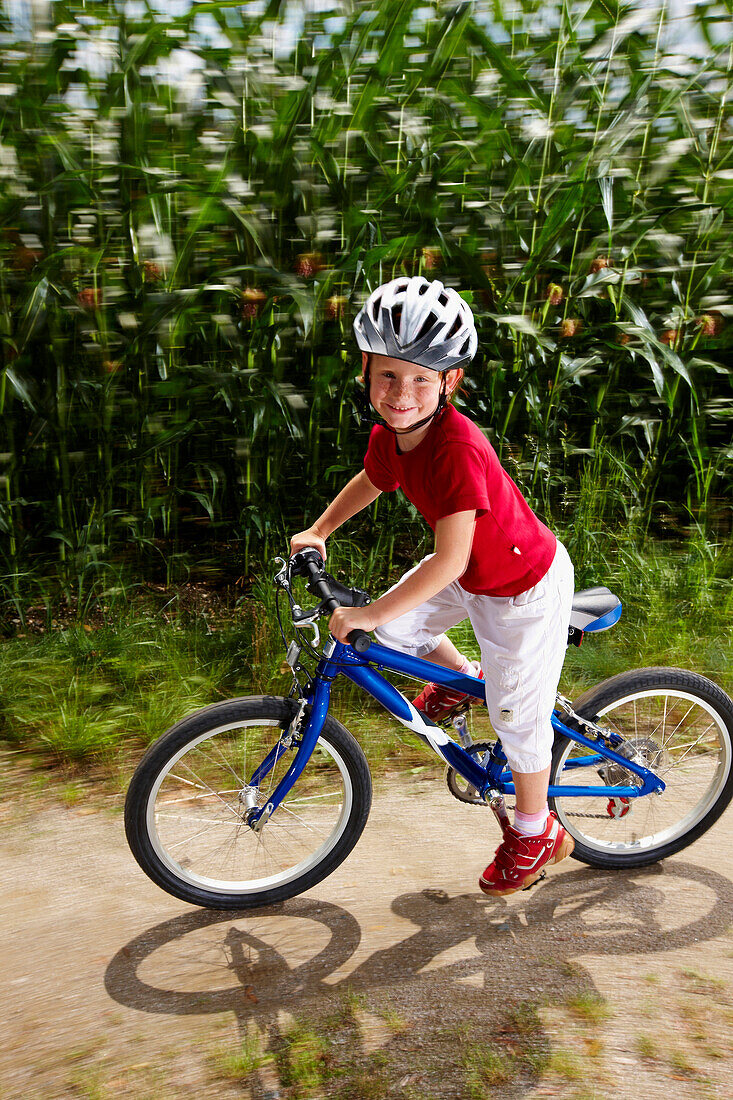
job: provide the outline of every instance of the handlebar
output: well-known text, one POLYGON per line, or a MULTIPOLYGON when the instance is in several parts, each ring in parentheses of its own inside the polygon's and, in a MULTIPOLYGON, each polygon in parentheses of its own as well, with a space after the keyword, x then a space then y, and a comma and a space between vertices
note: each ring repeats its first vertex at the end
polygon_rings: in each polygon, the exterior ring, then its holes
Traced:
POLYGON ((348 634, 348 640, 354 650, 361 654, 365 653, 371 646, 371 639, 368 633, 360 629, 355 629, 348 634))
MULTIPOLYGON (((308 590, 321 598, 321 608, 331 613, 341 606, 364 606, 372 601, 367 593, 359 589, 350 589, 340 584, 324 570, 324 562, 317 548, 307 547, 295 552, 290 561, 291 572, 297 575, 307 574, 310 579, 307 585, 308 590)), ((348 634, 349 644, 360 654, 368 651, 372 640, 367 632, 357 628, 348 634)))

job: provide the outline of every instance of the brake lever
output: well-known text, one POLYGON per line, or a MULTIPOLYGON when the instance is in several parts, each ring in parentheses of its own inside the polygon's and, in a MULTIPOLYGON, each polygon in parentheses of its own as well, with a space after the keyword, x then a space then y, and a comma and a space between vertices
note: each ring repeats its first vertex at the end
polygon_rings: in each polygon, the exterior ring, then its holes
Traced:
POLYGON ((289 563, 285 561, 286 560, 278 556, 274 558, 274 564, 283 567, 276 574, 274 578, 274 584, 288 591, 290 590, 289 573, 289 563))
POLYGON ((320 615, 321 611, 320 606, 309 610, 301 608, 297 603, 293 602, 291 612, 293 623, 300 626, 312 625, 312 622, 320 615))
POLYGON ((293 623, 298 631, 310 627, 314 632, 313 647, 317 649, 320 644, 320 632, 316 620, 319 616, 321 610, 320 607, 309 610, 305 610, 294 604, 291 610, 293 623))

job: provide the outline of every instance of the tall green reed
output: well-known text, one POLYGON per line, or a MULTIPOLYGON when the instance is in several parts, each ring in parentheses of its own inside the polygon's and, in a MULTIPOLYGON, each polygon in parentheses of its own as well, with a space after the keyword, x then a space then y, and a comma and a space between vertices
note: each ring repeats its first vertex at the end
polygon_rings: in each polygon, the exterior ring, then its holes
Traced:
MULTIPOLYGON (((466 382, 465 403, 537 507, 562 528, 577 510, 577 493, 605 493, 598 470, 623 470, 624 495, 606 521, 621 522, 632 509, 637 530, 698 524, 711 535, 730 523, 720 504, 730 486, 730 269, 725 224, 731 208, 730 9, 719 3, 696 4, 675 21, 667 4, 535 3, 455 5, 399 0, 302 13, 302 30, 290 39, 286 6, 227 6, 172 15, 73 0, 51 7, 46 35, 24 36, 0 5, 4 111, 0 128, 0 388, 4 591, 18 606, 44 584, 81 603, 134 577, 247 576, 358 467, 366 444, 352 404, 357 366, 350 323, 365 294, 379 282, 405 272, 441 278, 461 289, 476 311, 483 353, 466 382)), ((411 514, 399 503, 376 514, 371 539, 391 563, 411 514)))

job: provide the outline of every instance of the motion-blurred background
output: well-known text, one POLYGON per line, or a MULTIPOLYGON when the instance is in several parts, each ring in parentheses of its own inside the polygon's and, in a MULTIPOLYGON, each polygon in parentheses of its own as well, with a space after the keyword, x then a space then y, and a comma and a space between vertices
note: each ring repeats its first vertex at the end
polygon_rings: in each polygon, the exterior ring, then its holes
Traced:
MULTIPOLYGON (((438 278, 461 290, 476 312, 481 352, 466 380, 462 399, 530 500, 569 545, 581 584, 619 581, 639 610, 629 641, 638 642, 643 621, 657 623, 653 656, 693 630, 687 653, 714 652, 703 668, 725 673, 722 638, 731 602, 730 562, 733 131, 731 0, 616 2, 387 0, 227 3, 4 0, 0 5, 0 412, 0 591, 11 635, 73 619, 90 620, 142 589, 179 601, 181 587, 202 585, 255 602, 263 567, 359 467, 368 439, 354 406, 359 359, 350 325, 367 292, 401 272, 438 278)), ((380 587, 427 546, 424 530, 404 501, 382 498, 371 514, 351 525, 333 556, 350 580, 380 587)), ((247 660, 256 667, 271 648, 266 638, 247 660)))

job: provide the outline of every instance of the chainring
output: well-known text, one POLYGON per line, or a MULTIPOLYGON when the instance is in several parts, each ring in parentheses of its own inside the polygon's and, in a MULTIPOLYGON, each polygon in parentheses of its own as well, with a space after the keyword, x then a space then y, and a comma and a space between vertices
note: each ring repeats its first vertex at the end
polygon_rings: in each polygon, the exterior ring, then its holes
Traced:
MULTIPOLYGON (((450 765, 446 770, 445 776, 448 789, 453 797, 464 804, 487 807, 487 803, 480 795, 477 789, 471 784, 450 765)), ((466 750, 480 765, 484 766, 493 747, 492 743, 482 742, 476 742, 466 750)))

